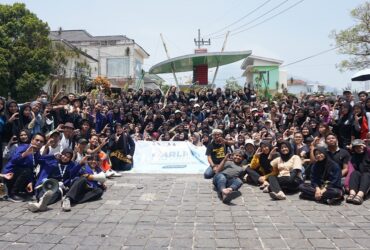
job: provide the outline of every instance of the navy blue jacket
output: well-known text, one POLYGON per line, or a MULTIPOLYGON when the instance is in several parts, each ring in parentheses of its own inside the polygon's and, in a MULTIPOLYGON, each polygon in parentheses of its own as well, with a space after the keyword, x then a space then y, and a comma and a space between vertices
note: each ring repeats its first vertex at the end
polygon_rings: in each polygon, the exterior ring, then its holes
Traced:
POLYGON ((328 173, 327 172, 324 178, 323 177, 323 171, 322 167, 315 163, 312 168, 311 179, 311 184, 314 188, 319 187, 321 188, 326 184, 327 187, 339 188, 340 189, 342 188, 341 179, 342 178, 341 169, 338 164, 333 161, 328 173))
MULTIPOLYGON (((34 169, 36 165, 37 165, 40 158, 41 157, 39 152, 35 153, 36 154, 31 154, 23 158, 21 157, 22 153, 26 151, 29 148, 30 144, 21 144, 16 150, 14 154, 13 154, 8 162, 4 167, 2 171, 3 174, 12 173, 13 173, 18 169, 27 168, 31 170, 33 172, 34 169)), ((32 182, 34 179, 33 174, 28 181, 32 182)))
POLYGON ((60 164, 54 155, 46 155, 40 157, 39 161, 40 167, 40 172, 36 182, 36 187, 42 184, 44 180, 52 178, 57 180, 63 183, 65 187, 70 187, 75 179, 79 177, 79 172, 82 166, 82 165, 72 161, 65 165, 60 164), (61 168, 64 173, 63 176, 59 168, 59 163, 61 168))

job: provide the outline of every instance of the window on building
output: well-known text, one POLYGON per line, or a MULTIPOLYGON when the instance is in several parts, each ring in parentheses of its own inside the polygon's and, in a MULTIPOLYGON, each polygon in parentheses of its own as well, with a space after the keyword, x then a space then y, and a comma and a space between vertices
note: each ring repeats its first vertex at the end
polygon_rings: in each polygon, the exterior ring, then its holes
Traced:
POLYGON ((108 58, 107 61, 107 76, 110 77, 128 77, 130 74, 130 62, 129 57, 124 57, 126 58, 108 58))
POLYGON ((136 77, 141 77, 142 73, 142 63, 138 60, 136 60, 135 65, 135 73, 136 77))

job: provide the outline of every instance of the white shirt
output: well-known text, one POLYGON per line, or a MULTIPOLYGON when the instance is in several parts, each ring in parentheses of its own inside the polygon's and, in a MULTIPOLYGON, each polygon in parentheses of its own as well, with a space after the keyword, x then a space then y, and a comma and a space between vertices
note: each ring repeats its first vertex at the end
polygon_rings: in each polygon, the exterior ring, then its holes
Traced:
POLYGON ((72 149, 72 143, 69 139, 65 138, 64 134, 62 134, 62 138, 60 142, 61 147, 61 151, 62 151, 67 148, 72 149))

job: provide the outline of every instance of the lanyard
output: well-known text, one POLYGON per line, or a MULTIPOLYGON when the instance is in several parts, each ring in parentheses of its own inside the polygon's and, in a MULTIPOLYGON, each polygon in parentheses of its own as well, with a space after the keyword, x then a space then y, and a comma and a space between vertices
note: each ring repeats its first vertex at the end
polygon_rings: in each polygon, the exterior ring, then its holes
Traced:
POLYGON ((66 165, 62 171, 61 164, 58 164, 59 169, 61 177, 63 178, 66 170, 67 168, 67 167, 66 165))

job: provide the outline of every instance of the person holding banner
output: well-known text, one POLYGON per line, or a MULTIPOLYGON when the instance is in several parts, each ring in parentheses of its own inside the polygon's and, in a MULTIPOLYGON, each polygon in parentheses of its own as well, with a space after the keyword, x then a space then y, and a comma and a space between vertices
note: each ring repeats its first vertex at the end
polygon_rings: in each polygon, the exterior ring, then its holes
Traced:
POLYGON ((234 199, 242 194, 237 190, 242 186, 243 183, 240 177, 243 173, 242 162, 244 158, 244 152, 241 150, 235 150, 232 156, 232 160, 229 159, 229 154, 227 154, 223 161, 218 165, 214 169, 216 174, 213 178, 213 182, 216 188, 220 198, 222 199, 223 203, 230 203, 234 199))
POLYGON ((223 133, 223 131, 219 129, 213 129, 212 132, 212 136, 213 140, 212 141, 207 147, 206 153, 208 161, 210 165, 206 170, 204 173, 204 178, 207 179, 211 179, 215 174, 215 173, 214 169, 218 167, 218 166, 224 159, 227 151, 226 146, 230 146, 235 144, 235 143, 234 139, 230 138, 230 140, 226 140, 222 137, 223 133))

